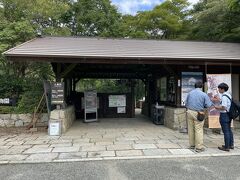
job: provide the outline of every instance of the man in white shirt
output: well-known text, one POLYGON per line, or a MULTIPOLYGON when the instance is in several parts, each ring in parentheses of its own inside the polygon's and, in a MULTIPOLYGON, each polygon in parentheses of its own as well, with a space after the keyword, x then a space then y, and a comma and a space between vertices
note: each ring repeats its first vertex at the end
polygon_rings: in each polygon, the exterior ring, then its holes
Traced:
POLYGON ((227 92, 229 88, 227 84, 226 83, 222 83, 218 85, 218 90, 221 95, 221 99, 219 99, 220 103, 220 105, 219 106, 215 106, 216 109, 220 111, 220 116, 219 120, 221 125, 222 130, 224 134, 224 140, 225 144, 217 148, 220 150, 225 151, 230 151, 230 149, 234 149, 234 142, 233 135, 231 127, 231 123, 232 119, 230 119, 228 114, 231 104, 231 100, 232 98, 230 94, 228 93, 227 92))

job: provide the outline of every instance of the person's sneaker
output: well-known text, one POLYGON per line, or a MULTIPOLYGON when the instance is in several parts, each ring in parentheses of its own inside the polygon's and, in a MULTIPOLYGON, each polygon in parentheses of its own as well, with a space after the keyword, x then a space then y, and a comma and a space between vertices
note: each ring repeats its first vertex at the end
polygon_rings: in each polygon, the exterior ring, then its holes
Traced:
POLYGON ((198 153, 205 151, 205 149, 203 148, 199 149, 197 148, 194 150, 198 153))
POLYGON ((195 146, 190 146, 189 149, 195 149, 195 146))
POLYGON ((231 150, 227 148, 220 146, 222 147, 218 147, 219 150, 225 151, 229 152, 231 150))
MULTIPOLYGON (((234 146, 230 146, 230 149, 234 149, 234 146)), ((225 145, 222 145, 223 148, 225 148, 225 145)))

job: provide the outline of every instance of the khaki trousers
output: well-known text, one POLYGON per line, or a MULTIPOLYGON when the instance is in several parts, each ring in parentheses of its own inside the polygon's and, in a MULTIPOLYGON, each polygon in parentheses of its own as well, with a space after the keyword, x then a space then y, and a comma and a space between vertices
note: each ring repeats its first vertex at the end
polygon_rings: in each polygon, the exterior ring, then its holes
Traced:
POLYGON ((187 114, 188 128, 189 142, 190 146, 195 146, 195 148, 200 149, 204 148, 203 147, 203 129, 204 121, 198 121, 197 118, 197 111, 187 110, 187 114))

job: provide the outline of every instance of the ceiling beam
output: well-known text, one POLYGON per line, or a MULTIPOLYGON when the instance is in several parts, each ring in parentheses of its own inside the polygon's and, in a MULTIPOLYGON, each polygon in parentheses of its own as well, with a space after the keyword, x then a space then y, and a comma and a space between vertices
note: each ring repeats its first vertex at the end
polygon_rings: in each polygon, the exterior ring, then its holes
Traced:
POLYGON ((62 73, 61 71, 60 77, 63 78, 67 76, 67 74, 69 74, 72 70, 73 72, 74 68, 78 65, 76 64, 70 64, 67 68, 66 67, 62 73))

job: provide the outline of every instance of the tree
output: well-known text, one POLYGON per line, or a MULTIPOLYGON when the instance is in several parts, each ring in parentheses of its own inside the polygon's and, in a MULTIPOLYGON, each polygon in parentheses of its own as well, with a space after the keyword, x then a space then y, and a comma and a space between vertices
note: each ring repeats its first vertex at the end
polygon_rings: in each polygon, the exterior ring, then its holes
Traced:
POLYGON ((0 23, 0 41, 1 39, 0 48, 0 87, 1 85, 0 94, 1 97, 17 96, 19 98, 19 104, 24 111, 31 112, 38 100, 38 96, 42 95, 42 89, 38 88, 39 91, 36 91, 35 87, 42 87, 42 80, 51 78, 52 73, 50 64, 44 64, 24 62, 19 63, 6 61, 2 55, 2 52, 6 51, 6 50, 31 39, 37 35, 37 31, 41 30, 45 34, 62 34, 66 28, 61 22, 61 17, 64 10, 68 5, 65 1, 45 0, 20 0, 22 1, 14 0, 0 0, 0 17, 2 21, 0 23), (22 102, 30 98, 33 100, 30 105, 31 109, 24 108, 23 104, 28 104, 22 102), (29 92, 35 92, 34 96, 29 92))
POLYGON ((203 0, 194 6, 192 13, 193 17, 192 19, 193 25, 192 34, 188 37, 191 39, 195 39, 211 41, 233 41, 240 42, 240 11, 237 4, 238 0, 203 0))
POLYGON ((117 11, 116 8, 112 5, 111 4, 109 0, 79 0, 77 1, 72 3, 71 8, 65 16, 65 19, 69 22, 70 22, 68 27, 72 29, 72 35, 83 36, 97 36, 112 37, 116 37, 120 35, 119 28, 120 15, 117 11))
MULTIPOLYGON (((42 31, 43 34, 57 35, 70 34, 70 30, 67 30, 67 28, 62 22, 61 18, 64 13, 68 10, 69 6, 67 0, 61 0, 57 1, 53 0, 0 0, 0 16, 2 20, 0 24, 0 40, 1 38, 0 53, 5 51, 10 48, 14 47, 19 44, 31 39, 36 36, 38 31, 42 31)), ((12 63, 6 62, 2 56, 0 58, 1 62, 0 69, 8 73, 14 73, 18 77, 24 76, 28 66, 28 63, 12 63)))
POLYGON ((90 90, 94 89, 95 90, 98 92, 103 93, 125 93, 130 92, 130 89, 129 84, 127 84, 128 81, 127 80, 123 80, 111 79, 81 79, 77 85, 77 91, 84 92, 82 91, 90 90))
POLYGON ((130 16, 126 16, 122 19, 126 21, 125 25, 129 31, 128 34, 129 37, 137 37, 135 36, 157 39, 171 39, 180 38, 181 35, 184 34, 184 31, 187 30, 187 17, 188 13, 187 8, 189 4, 186 0, 167 0, 150 11, 140 12, 134 17, 130 16))
POLYGON ((240 42, 240 0, 229 0, 228 3, 229 12, 228 13, 225 18, 228 20, 225 27, 229 29, 228 33, 224 34, 222 38, 223 41, 240 42))
POLYGON ((143 30, 145 29, 140 27, 142 26, 140 25, 139 24, 139 20, 140 18, 138 16, 126 15, 124 16, 123 16, 120 22, 120 31, 122 32, 121 36, 127 38, 149 38, 149 34, 143 30))
POLYGON ((62 35, 70 35, 70 30, 63 23, 62 17, 64 13, 68 11, 70 7, 67 0, 57 0, 59 1, 53 0, 1 0, 2 4, 4 8, 4 15, 9 22, 14 22, 23 20, 27 20, 36 31, 40 31, 44 34, 57 35, 61 34, 62 35))
POLYGON ((152 30, 153 36, 157 36, 156 37, 160 35, 161 38, 170 39, 172 39, 177 38, 178 32, 180 32, 183 27, 183 24, 186 20, 187 15, 188 15, 187 11, 188 3, 186 0, 174 0, 170 1, 167 1, 156 7, 155 7, 150 16, 151 18, 151 22, 153 22, 153 26, 152 30))

